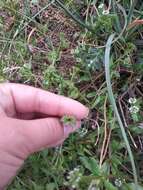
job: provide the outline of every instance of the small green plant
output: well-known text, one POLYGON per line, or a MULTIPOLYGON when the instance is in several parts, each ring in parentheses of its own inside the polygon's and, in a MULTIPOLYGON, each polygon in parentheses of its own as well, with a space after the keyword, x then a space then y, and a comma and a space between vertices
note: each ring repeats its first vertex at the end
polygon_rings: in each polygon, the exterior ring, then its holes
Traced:
POLYGON ((69 126, 75 127, 76 125, 76 118, 74 116, 66 115, 61 118, 61 122, 64 124, 62 125, 69 126))
POLYGON ((66 47, 67 49, 69 45, 65 38, 65 37, 64 33, 60 33, 59 36, 60 40, 59 45, 56 49, 52 44, 52 49, 48 54, 48 59, 53 65, 59 61, 60 61, 61 57, 62 50, 66 49, 66 47))
POLYGON ((34 74, 32 73, 31 66, 30 64, 25 64, 20 68, 19 73, 20 77, 25 81, 33 81, 34 79, 34 74))

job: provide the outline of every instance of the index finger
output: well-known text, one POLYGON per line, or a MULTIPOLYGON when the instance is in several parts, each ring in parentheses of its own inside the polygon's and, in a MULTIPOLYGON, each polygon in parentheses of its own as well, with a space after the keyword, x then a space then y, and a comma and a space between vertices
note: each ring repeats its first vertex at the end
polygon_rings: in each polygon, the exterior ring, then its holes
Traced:
POLYGON ((5 88, 9 91, 12 97, 13 101, 13 105, 15 108, 17 112, 23 113, 34 112, 38 112, 46 114, 52 116, 56 116, 71 115, 75 116, 77 119, 81 119, 85 118, 88 115, 89 109, 77 101, 74 100, 69 98, 51 93, 40 89, 24 85, 16 84, 12 84, 8 83, 10 84, 4 84, 5 88))

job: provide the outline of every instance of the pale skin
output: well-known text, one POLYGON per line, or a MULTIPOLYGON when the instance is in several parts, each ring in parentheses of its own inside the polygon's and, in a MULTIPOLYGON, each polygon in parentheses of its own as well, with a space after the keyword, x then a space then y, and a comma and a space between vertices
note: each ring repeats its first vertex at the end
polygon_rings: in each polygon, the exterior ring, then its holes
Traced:
POLYGON ((76 101, 62 96, 56 95, 46 91, 24 85, 5 83, 0 85, 0 190, 4 190, 7 186, 13 179, 23 164, 25 159, 31 154, 35 152, 39 151, 45 148, 54 147, 64 142, 67 137, 77 129, 80 127, 80 121, 88 115, 88 108, 76 101), (65 128, 60 121, 60 118, 65 115, 71 115, 76 117, 77 123, 75 127, 71 127, 65 128))

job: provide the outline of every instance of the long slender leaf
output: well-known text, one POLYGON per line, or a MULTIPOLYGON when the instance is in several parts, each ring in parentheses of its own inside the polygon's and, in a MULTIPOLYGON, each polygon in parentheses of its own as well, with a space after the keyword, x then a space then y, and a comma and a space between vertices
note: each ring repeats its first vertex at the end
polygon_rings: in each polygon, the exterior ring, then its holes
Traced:
POLYGON ((133 14, 134 9, 137 1, 135 0, 131 0, 129 13, 128 16, 127 21, 128 19, 128 24, 131 22, 133 14))
POLYGON ((114 96, 112 89, 110 73, 110 54, 112 42, 114 38, 115 34, 112 34, 108 39, 106 46, 105 55, 105 68, 106 80, 108 92, 110 101, 113 107, 113 109, 117 118, 117 120, 119 124, 122 134, 124 140, 126 144, 127 150, 130 157, 132 167, 134 178, 135 183, 136 185, 135 189, 138 190, 138 182, 136 169, 134 159, 129 142, 126 134, 125 129, 124 127, 118 111, 114 96))

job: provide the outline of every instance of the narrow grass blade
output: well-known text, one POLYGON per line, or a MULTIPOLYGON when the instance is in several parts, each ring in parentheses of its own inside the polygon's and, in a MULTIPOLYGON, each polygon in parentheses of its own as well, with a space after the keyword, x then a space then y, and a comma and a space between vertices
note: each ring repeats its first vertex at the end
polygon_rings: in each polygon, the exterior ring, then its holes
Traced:
MULTIPOLYGON (((115 28, 117 33, 120 33, 121 29, 121 27, 120 20, 118 15, 117 13, 115 20, 115 28)), ((116 3, 115 0, 112 0, 112 5, 114 13, 115 15, 117 12, 116 7, 116 3)))
MULTIPOLYGON (((134 26, 133 28, 129 29, 128 30, 125 38, 128 40, 128 39, 132 38, 133 33, 140 27, 138 26, 134 26)), ((143 14, 142 9, 143 11, 143 2, 140 6, 140 9, 139 10, 135 10, 135 12, 139 14, 138 19, 142 19, 143 14)), ((130 23, 129 22, 129 24, 130 24, 130 23)))
POLYGON ((130 0, 131 4, 130 2, 130 7, 127 20, 128 20, 128 23, 129 25, 132 19, 134 9, 136 4, 136 0, 130 0))
POLYGON ((124 18, 124 26, 122 30, 121 28, 121 31, 117 37, 117 39, 116 37, 112 43, 113 44, 114 43, 122 37, 127 27, 127 15, 125 9, 119 4, 117 4, 118 9, 121 11, 122 11, 124 18))
POLYGON ((135 188, 136 186, 135 190, 138 190, 138 182, 136 169, 134 159, 129 142, 126 134, 125 129, 123 125, 122 121, 119 114, 115 100, 112 89, 110 73, 110 54, 112 42, 115 35, 116 34, 111 34, 109 38, 106 45, 105 56, 105 68, 106 80, 108 92, 110 101, 113 107, 114 112, 117 118, 117 120, 119 124, 122 134, 124 140, 126 144, 127 149, 131 162, 134 178, 135 184, 135 188))

